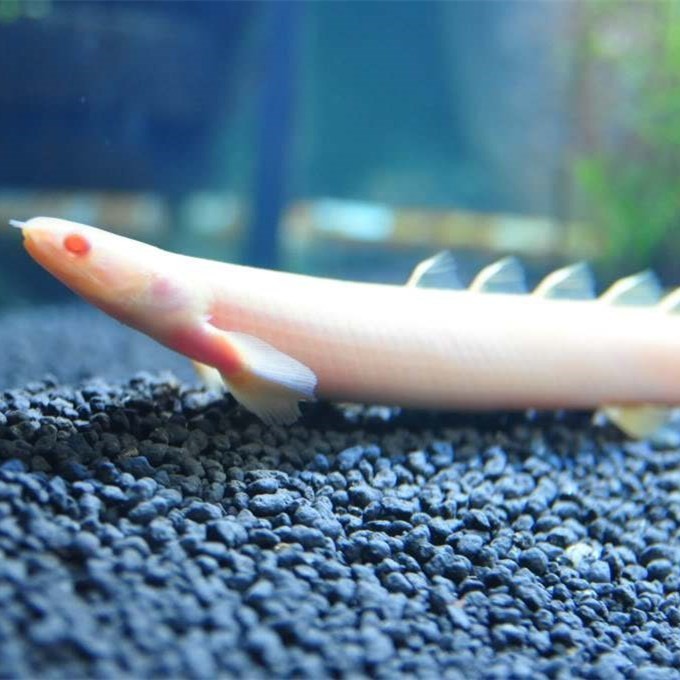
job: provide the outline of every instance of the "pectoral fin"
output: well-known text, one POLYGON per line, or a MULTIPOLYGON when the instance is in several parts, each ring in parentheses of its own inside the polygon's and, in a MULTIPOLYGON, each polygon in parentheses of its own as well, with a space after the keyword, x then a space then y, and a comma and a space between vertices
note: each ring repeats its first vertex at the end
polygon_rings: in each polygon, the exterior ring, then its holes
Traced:
POLYGON ((222 373, 222 378, 238 402, 255 414, 266 424, 290 424, 300 416, 298 401, 303 400, 314 400, 317 377, 311 369, 296 359, 282 352, 261 339, 247 334, 234 332, 224 332, 225 338, 233 347, 241 360, 241 368, 231 374, 222 373))

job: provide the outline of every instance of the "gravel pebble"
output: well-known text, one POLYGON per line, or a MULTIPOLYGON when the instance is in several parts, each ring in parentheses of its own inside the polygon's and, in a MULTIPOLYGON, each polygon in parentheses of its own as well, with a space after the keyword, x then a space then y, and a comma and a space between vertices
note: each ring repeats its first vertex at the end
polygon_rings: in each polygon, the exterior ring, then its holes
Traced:
MULTIPOLYGON (((680 669, 679 452, 671 446, 626 441, 611 428, 598 429, 576 414, 461 416, 311 405, 299 425, 267 428, 226 399, 165 375, 140 374, 125 383, 83 379, 84 351, 68 375, 63 361, 56 379, 28 373, 30 352, 18 341, 0 365, 0 531, 0 656, 6 677, 336 677, 567 678, 674 678, 680 669)), ((117 326, 81 325, 85 312, 64 313, 65 347, 81 346, 84 326, 97 338, 101 366, 107 346, 119 358, 130 336, 117 326)), ((144 365, 169 366, 168 355, 144 343, 144 365)), ((113 375, 130 374, 112 355, 113 375)), ((14 315, 19 333, 27 322, 14 315)))

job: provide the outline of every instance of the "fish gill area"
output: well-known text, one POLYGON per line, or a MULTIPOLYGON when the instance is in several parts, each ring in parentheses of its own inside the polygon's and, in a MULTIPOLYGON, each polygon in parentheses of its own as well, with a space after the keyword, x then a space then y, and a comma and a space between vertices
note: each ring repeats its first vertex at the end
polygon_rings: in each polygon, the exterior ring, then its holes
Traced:
POLYGON ((402 676, 472 679, 677 678, 680 671, 680 450, 672 441, 663 446, 628 441, 612 427, 594 427, 588 414, 466 416, 394 411, 378 407, 306 405, 302 421, 291 427, 265 427, 226 397, 198 389, 183 361, 95 312, 72 306, 8 313, 0 323, 0 669, 0 677, 171 677, 392 678, 402 676))

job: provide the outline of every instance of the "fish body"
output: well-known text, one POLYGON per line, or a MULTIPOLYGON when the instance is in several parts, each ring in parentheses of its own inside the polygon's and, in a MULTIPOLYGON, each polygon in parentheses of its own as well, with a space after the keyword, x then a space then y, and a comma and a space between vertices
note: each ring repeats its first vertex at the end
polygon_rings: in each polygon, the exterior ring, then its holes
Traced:
POLYGON ((668 313, 668 305, 638 306, 612 303, 605 299, 554 300, 549 296, 470 290, 447 290, 349 282, 251 268, 177 255, 85 225, 49 218, 35 218, 21 225, 28 251, 42 265, 73 290, 113 316, 201 364, 207 372, 213 368, 239 401, 268 423, 291 422, 298 416, 298 401, 317 398, 443 409, 593 408, 614 404, 622 408, 680 404, 680 315, 668 313))
POLYGON ((648 308, 599 305, 589 301, 554 301, 530 296, 427 289, 338 281, 250 269, 233 265, 219 265, 207 286, 210 291, 208 312, 215 326, 257 336, 310 367, 318 378, 317 395, 323 398, 438 408, 595 407, 604 403, 673 402, 680 399, 680 362, 674 359, 680 347, 680 318, 648 308))

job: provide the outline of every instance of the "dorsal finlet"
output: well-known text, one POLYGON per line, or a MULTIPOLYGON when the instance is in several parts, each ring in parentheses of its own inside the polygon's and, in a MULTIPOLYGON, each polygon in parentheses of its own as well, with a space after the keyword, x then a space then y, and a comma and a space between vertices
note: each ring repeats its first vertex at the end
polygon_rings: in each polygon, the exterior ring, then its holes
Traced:
POLYGON ((534 290, 533 294, 544 298, 555 299, 587 300, 595 297, 595 287, 592 273, 586 262, 580 262, 561 268, 547 275, 534 290))
POLYGON ((650 270, 646 270, 639 273, 620 279, 613 284, 599 297, 605 303, 617 305, 644 306, 657 304, 662 296, 662 288, 655 274, 650 270))
POLYGON ((406 283, 408 287, 459 289, 463 287, 457 275, 456 269, 456 263, 454 258, 450 251, 441 251, 435 255, 421 262, 415 267, 406 283))
POLYGON ((483 268, 475 277, 469 287, 469 291, 489 293, 522 294, 527 292, 524 271, 519 261, 515 257, 507 256, 483 268))
POLYGON ((667 313, 674 314, 680 314, 680 288, 676 288, 665 296, 660 302, 659 305, 661 310, 667 313))

